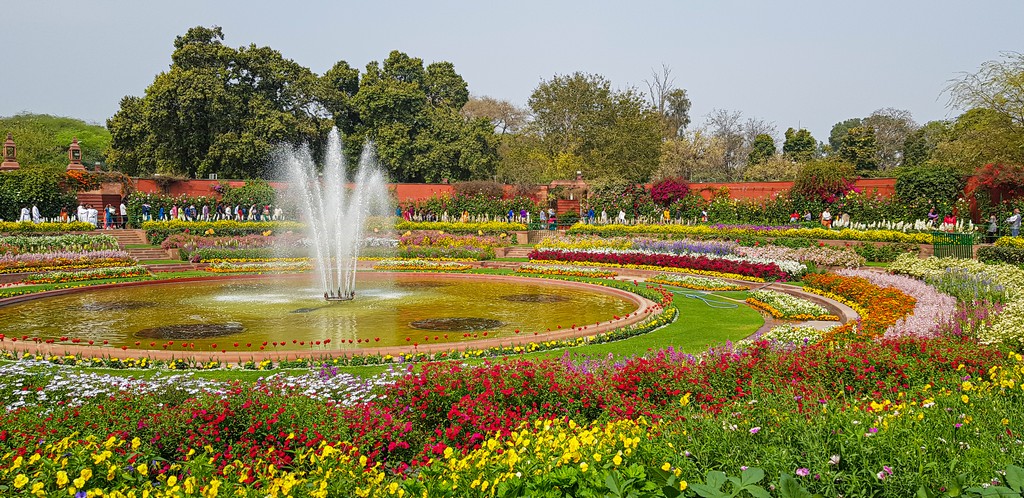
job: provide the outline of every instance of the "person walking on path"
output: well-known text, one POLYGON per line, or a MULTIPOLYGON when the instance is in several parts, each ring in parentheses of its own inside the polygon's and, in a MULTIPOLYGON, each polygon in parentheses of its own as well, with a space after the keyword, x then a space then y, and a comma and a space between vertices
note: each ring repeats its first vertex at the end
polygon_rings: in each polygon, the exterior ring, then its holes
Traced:
POLYGON ((128 212, 127 207, 123 199, 119 206, 120 218, 120 228, 125 229, 128 218, 128 212))
POLYGON ((1021 217, 1020 208, 1013 210, 1013 215, 1007 218, 1006 222, 1010 224, 1011 235, 1014 237, 1017 237, 1019 233, 1021 224, 1021 217))
POLYGON ((827 207, 822 213, 821 218, 821 223, 826 229, 830 229, 832 224, 832 215, 827 207))

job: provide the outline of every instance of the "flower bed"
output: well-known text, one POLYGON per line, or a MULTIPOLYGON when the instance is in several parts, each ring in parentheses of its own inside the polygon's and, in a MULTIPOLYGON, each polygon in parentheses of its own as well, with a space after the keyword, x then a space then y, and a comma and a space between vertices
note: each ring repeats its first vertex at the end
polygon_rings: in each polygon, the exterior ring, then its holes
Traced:
POLYGON ((496 235, 507 234, 514 231, 523 231, 527 230, 527 226, 522 223, 495 222, 469 222, 465 223, 453 222, 420 222, 402 221, 395 224, 395 229, 399 231, 415 231, 419 230, 440 231, 447 233, 489 235, 496 235))
POLYGON ((740 291, 749 289, 745 286, 733 284, 720 279, 688 275, 660 274, 645 280, 650 283, 657 283, 698 290, 707 291, 740 291))
POLYGON ((473 267, 463 262, 449 261, 439 261, 420 259, 386 259, 378 262, 373 265, 373 270, 384 271, 464 271, 473 267))
POLYGON ((919 280, 902 276, 862 270, 847 270, 837 271, 841 275, 863 278, 880 287, 888 287, 896 289, 916 300, 914 308, 910 315, 900 319, 886 331, 886 336, 896 336, 913 335, 925 337, 935 336, 942 325, 949 322, 956 308, 956 299, 919 280))
POLYGON ((37 254, 0 255, 0 273, 37 272, 69 270, 106 267, 133 266, 138 262, 126 252, 120 251, 83 251, 81 252, 60 252, 37 254))
POLYGON ((65 223, 49 222, 40 223, 22 222, 4 222, 0 221, 0 233, 41 233, 91 231, 97 228, 90 223, 80 222, 69 222, 65 223))
POLYGON ((700 256, 675 255, 635 252, 606 252, 551 250, 534 250, 528 255, 531 260, 608 263, 622 265, 638 265, 667 268, 675 268, 741 275, 769 280, 786 281, 790 276, 775 263, 758 263, 700 256))
POLYGON ((1006 468, 1003 484, 1018 486, 1024 447, 1007 438, 1019 431, 1024 367, 1021 356, 966 342, 905 339, 841 346, 813 344, 796 348, 769 348, 764 340, 741 350, 719 348, 694 357, 668 349, 631 359, 511 361, 468 368, 459 362, 431 363, 409 372, 389 372, 365 381, 336 373, 327 365, 297 377, 275 376, 255 383, 208 381, 178 376, 134 380, 21 364, 0 367, 0 397, 16 410, 1 412, 0 485, 17 495, 73 496, 77 493, 150 492, 150 496, 418 496, 537 495, 556 488, 567 496, 620 495, 654 496, 669 486, 689 497, 731 475, 741 472, 743 487, 759 486, 758 496, 806 496, 810 493, 851 496, 905 496, 938 491, 942 486, 988 483, 1006 468), (829 438, 807 438, 809 425, 829 438), (766 489, 778 478, 774 495, 766 489))
POLYGON ((221 236, 241 236, 253 234, 262 234, 268 232, 275 233, 292 231, 297 232, 304 230, 305 224, 289 221, 249 222, 242 222, 226 220, 207 222, 195 221, 191 222, 174 220, 176 221, 150 221, 142 223, 142 229, 146 231, 148 239, 152 244, 161 243, 171 235, 181 233, 200 234, 208 232, 221 236))
POLYGON ((204 271, 215 273, 230 273, 251 272, 255 273, 278 272, 299 272, 311 270, 312 266, 309 261, 303 258, 296 259, 254 262, 221 262, 210 264, 204 271))
POLYGON ((109 235, 66 234, 55 236, 24 236, 26 235, 0 237, 0 254, 5 253, 11 254, 34 253, 116 250, 119 246, 116 238, 109 235))
POLYGON ((748 235, 758 235, 776 237, 796 237, 835 240, 851 240, 885 242, 900 242, 922 244, 929 244, 933 241, 930 233, 906 233, 888 230, 830 230, 822 228, 794 228, 786 226, 714 225, 682 225, 674 224, 652 225, 598 225, 576 224, 567 232, 571 235, 597 235, 604 236, 653 235, 679 237, 694 236, 730 239, 748 235))
POLYGON ((737 247, 735 252, 740 255, 761 260, 783 260, 798 261, 802 263, 811 262, 818 266, 837 267, 858 267, 864 265, 865 259, 854 252, 845 248, 822 247, 793 248, 774 246, 758 246, 751 247, 737 247))
POLYGON ((750 297, 745 301, 755 308, 767 312, 776 319, 799 320, 814 320, 839 321, 838 317, 829 313, 824 307, 804 299, 782 292, 771 290, 755 290, 750 292, 750 297))
POLYGON ((21 283, 30 284, 62 283, 69 282, 106 279, 127 278, 145 276, 151 275, 148 269, 142 266, 128 266, 124 267, 106 268, 67 272, 63 271, 51 272, 29 276, 23 279, 21 283))
POLYGON ((861 316, 856 323, 851 322, 835 328, 827 335, 832 338, 838 338, 852 334, 865 338, 876 338, 881 336, 898 322, 913 312, 916 302, 914 298, 896 289, 880 287, 863 278, 831 274, 812 274, 804 277, 805 291, 816 293, 848 305, 861 316))
POLYGON ((399 240, 396 257, 405 258, 453 258, 483 260, 495 258, 495 248, 511 246, 511 241, 503 234, 497 237, 473 235, 454 235, 441 232, 413 234, 407 231, 399 240))
MULTIPOLYGON (((804 346, 813 344, 821 340, 825 331, 813 327, 799 326, 791 324, 783 324, 774 327, 757 338, 756 341, 766 341, 774 345, 791 346, 804 346)), ((743 340, 743 344, 751 344, 755 342, 754 340, 743 340)))
POLYGON ((568 265, 551 265, 533 264, 527 263, 519 266, 515 271, 517 273, 570 276, 578 277, 599 278, 609 278, 617 276, 616 272, 607 269, 592 267, 568 265))

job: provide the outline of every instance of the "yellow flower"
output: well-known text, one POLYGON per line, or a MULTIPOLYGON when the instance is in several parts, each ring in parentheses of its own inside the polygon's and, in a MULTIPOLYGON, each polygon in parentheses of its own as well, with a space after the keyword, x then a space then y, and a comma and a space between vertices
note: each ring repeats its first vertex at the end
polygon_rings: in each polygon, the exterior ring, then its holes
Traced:
POLYGON ((688 483, 685 481, 680 481, 680 491, 684 491, 688 486, 688 483))
POLYGON ((168 487, 172 487, 176 485, 178 480, 177 476, 172 475, 167 479, 166 484, 168 487))
POLYGON ((56 482, 58 487, 61 488, 68 484, 69 480, 67 473, 62 470, 57 472, 56 477, 56 482))
POLYGON ((601 454, 597 453, 595 453, 594 455, 593 453, 593 458, 596 462, 600 462, 602 457, 601 458, 601 454))
POLYGON ((668 471, 671 469, 671 465, 667 462, 665 462, 661 468, 662 470, 667 472, 668 471))
POLYGON ((1002 425, 1004 425, 1004 426, 1009 424, 1009 420, 1007 418, 1003 418, 1001 421, 1002 425))
POLYGON ((692 393, 688 392, 680 399, 680 405, 683 406, 687 406, 690 402, 690 398, 691 394, 692 393))
POLYGON ((618 466, 622 464, 622 459, 620 455, 621 454, 616 454, 613 458, 612 460, 614 465, 618 466))
POLYGON ((961 401, 965 404, 969 403, 969 397, 966 395, 962 395, 961 397, 961 401))
POLYGON ((24 474, 18 474, 15 479, 13 483, 15 487, 19 489, 25 486, 29 482, 29 478, 24 474))
POLYGON ((580 464, 580 468, 582 472, 587 472, 589 468, 589 465, 585 462, 584 462, 580 464))

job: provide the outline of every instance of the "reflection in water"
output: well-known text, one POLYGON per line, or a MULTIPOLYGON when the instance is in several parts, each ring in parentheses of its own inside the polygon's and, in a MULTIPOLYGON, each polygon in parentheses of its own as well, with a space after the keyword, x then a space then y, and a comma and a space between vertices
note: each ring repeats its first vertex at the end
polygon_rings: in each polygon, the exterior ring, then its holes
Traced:
POLYGON ((169 325, 147 328, 141 330, 136 333, 136 337, 147 338, 177 340, 202 339, 225 336, 242 332, 244 328, 240 323, 234 322, 219 324, 185 324, 169 325))
POLYGON ((541 294, 516 294, 503 296, 502 299, 512 302, 541 303, 565 302, 571 300, 568 297, 554 294, 541 294))
POLYGON ((413 328, 428 330, 433 330, 456 331, 497 329, 505 324, 499 320, 469 317, 449 317, 447 318, 439 318, 415 321, 410 324, 413 328))

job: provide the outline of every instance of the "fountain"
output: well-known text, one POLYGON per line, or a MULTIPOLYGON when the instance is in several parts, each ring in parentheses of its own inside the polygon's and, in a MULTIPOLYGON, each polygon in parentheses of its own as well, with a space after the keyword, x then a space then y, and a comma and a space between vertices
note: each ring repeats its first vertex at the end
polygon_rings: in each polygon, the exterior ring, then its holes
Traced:
POLYGON ((326 301, 351 301, 355 296, 355 278, 359 252, 363 242, 365 223, 371 215, 389 216, 386 182, 377 162, 372 141, 365 145, 351 184, 338 130, 334 127, 329 134, 322 174, 318 175, 316 165, 307 147, 283 151, 281 158, 300 196, 292 200, 298 203, 306 223, 317 276, 326 301))

